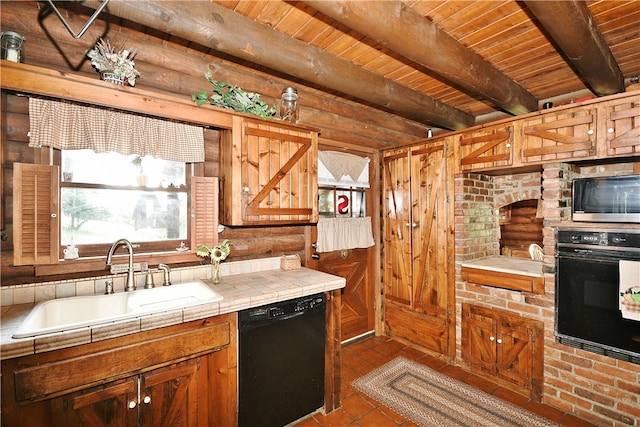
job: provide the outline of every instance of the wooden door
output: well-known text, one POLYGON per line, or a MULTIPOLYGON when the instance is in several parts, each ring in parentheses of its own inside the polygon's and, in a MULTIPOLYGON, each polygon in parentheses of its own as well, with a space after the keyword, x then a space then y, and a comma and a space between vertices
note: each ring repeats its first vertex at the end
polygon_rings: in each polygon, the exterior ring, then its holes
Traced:
POLYGON ((383 205, 384 227, 384 246, 383 269, 384 291, 385 300, 411 308, 412 280, 412 244, 411 240, 413 227, 411 205, 411 172, 409 152, 405 150, 391 153, 384 156, 384 192, 383 205))
POLYGON ((135 376, 65 396, 52 400, 52 408, 51 419, 55 424, 71 427, 125 427, 138 425, 138 414, 137 403, 138 377, 135 376))
POLYGON ((462 308, 462 329, 461 346, 462 358, 470 367, 490 376, 492 380, 506 387, 519 392, 528 391, 531 398, 539 401, 542 396, 543 374, 543 354, 544 350, 543 335, 543 323, 537 320, 529 319, 507 311, 463 303, 462 308))
POLYGON ((534 353, 531 348, 533 338, 531 329, 518 322, 511 322, 503 318, 498 324, 496 352, 496 362, 497 370, 500 376, 524 388, 531 388, 531 383, 533 362, 531 359, 534 353))
MULTIPOLYGON (((161 368, 141 376, 139 409, 140 419, 140 426, 159 427, 182 426, 198 426, 198 387, 196 375, 198 371, 197 359, 192 359, 183 363, 161 368)), ((207 400, 204 395, 201 403, 206 405, 207 400)))
POLYGON ((385 309, 384 314, 386 332, 393 337, 409 341, 426 349, 453 358, 455 327, 453 315, 454 296, 452 268, 453 228, 449 221, 453 218, 449 196, 453 197, 452 152, 447 148, 448 139, 443 139, 403 151, 391 152, 384 156, 384 255, 383 260, 385 309))
POLYGON ((603 139, 606 139, 606 153, 600 153, 600 157, 621 156, 631 156, 640 154, 640 96, 634 96, 608 102, 604 105, 606 121, 601 132, 607 135, 603 139))
POLYGON ((522 150, 521 155, 523 163, 540 163, 566 160, 569 161, 594 158, 596 153, 597 109, 594 105, 590 107, 578 107, 557 112, 544 114, 525 120, 522 124, 522 150))
POLYGON ((542 322, 513 315, 500 318, 497 328, 497 338, 496 361, 498 375, 519 387, 529 390, 532 398, 538 401, 542 396, 544 339, 543 335, 544 331, 542 322))
POLYGON ((234 116, 232 132, 222 133, 220 166, 222 187, 220 216, 222 224, 229 225, 300 224, 316 223, 318 219, 317 200, 317 131, 302 126, 269 120, 263 120, 234 116))
POLYGON ((496 326, 493 318, 484 314, 482 310, 477 310, 477 307, 467 304, 463 304, 462 309, 462 328, 461 347, 463 359, 471 366, 479 369, 492 375, 496 375, 496 363, 495 346, 496 326))
POLYGON ((350 249, 352 250, 321 253, 318 265, 318 270, 346 278, 346 286, 341 291, 342 295, 341 300, 342 304, 341 311, 341 341, 348 340, 374 330, 375 323, 373 281, 369 260, 369 249, 350 249))
POLYGON ((412 150, 411 157, 412 178, 411 183, 412 205, 412 234, 413 308, 427 315, 432 323, 442 329, 438 332, 444 335, 448 333, 447 328, 450 290, 449 268, 450 230, 448 206, 448 193, 450 181, 447 175, 447 158, 444 142, 433 146, 412 150))
POLYGON ((483 128, 469 132, 462 133, 459 138, 460 162, 461 171, 480 170, 492 169, 511 166, 513 163, 513 150, 514 134, 513 125, 499 127, 483 128))

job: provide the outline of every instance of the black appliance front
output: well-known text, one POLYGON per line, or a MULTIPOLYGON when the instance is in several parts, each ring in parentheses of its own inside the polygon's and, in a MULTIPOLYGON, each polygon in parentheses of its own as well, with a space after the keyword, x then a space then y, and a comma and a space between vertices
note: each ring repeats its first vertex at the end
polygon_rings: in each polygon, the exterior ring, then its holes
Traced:
POLYGON ((239 312, 239 427, 281 427, 317 410, 324 405, 325 317, 326 298, 323 293, 311 296, 246 310, 239 312))
POLYGON ((620 259, 640 261, 640 248, 633 246, 640 235, 624 233, 588 232, 569 230, 559 230, 558 235, 556 284, 556 334, 560 343, 636 363, 640 363, 640 322, 623 318, 619 308, 620 294, 620 280, 619 263, 620 259))

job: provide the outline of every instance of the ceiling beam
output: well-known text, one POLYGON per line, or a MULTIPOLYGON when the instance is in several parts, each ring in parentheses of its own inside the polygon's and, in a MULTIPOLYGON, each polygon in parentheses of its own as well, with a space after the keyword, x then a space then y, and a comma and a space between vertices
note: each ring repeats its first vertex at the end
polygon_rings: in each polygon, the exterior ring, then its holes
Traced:
POLYGON ((598 96, 610 95, 624 91, 624 77, 605 39, 585 2, 580 0, 545 1, 533 0, 524 0, 525 5, 543 27, 545 32, 551 37, 565 58, 577 73, 598 96))
POLYGON ((342 24, 368 37, 445 78, 447 82, 468 92, 473 96, 480 95, 501 109, 515 115, 526 113, 538 110, 538 101, 535 97, 478 55, 447 34, 431 21, 401 1, 337 1, 309 0, 304 2, 342 24))
MULTIPOLYGON (((425 124, 455 130, 466 128, 475 124, 474 116, 370 71, 366 70, 327 52, 281 33, 266 25, 256 22, 220 5, 204 1, 140 1, 112 0, 106 10, 109 14, 168 33, 233 56, 350 96, 388 112, 425 124)), ((84 4, 93 6, 99 3, 92 1, 84 4)))

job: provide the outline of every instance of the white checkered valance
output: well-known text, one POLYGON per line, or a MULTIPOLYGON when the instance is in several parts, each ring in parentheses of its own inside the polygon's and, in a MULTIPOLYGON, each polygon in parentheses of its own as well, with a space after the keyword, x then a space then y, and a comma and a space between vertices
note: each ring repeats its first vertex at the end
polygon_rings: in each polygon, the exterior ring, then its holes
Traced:
POLYGON ((30 120, 29 145, 33 147, 48 146, 64 150, 83 149, 92 149, 96 152, 114 152, 125 154, 149 155, 166 160, 184 162, 204 162, 204 129, 197 126, 123 112, 60 101, 30 98, 29 109, 30 120))

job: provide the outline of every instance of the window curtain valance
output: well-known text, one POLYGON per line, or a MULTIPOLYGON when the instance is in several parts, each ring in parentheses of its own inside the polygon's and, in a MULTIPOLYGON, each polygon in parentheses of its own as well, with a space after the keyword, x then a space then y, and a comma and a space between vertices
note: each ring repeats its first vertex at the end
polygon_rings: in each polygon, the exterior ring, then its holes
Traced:
POLYGON ((204 162, 204 131, 202 127, 144 116, 66 102, 34 98, 30 98, 29 106, 30 126, 29 134, 30 138, 29 146, 34 147, 49 146, 54 148, 67 150, 84 149, 92 149, 96 152, 116 152, 123 154, 149 155, 166 160, 184 162, 204 162))

